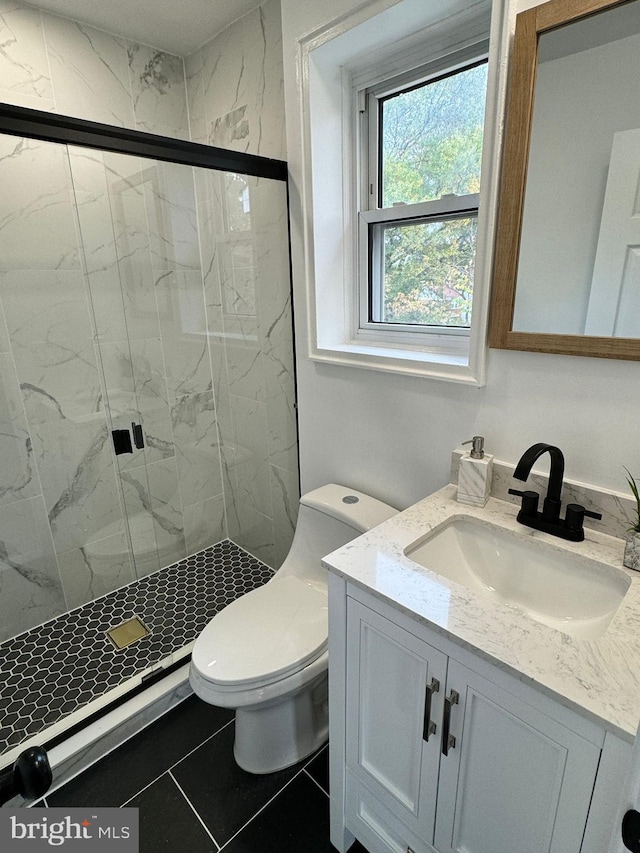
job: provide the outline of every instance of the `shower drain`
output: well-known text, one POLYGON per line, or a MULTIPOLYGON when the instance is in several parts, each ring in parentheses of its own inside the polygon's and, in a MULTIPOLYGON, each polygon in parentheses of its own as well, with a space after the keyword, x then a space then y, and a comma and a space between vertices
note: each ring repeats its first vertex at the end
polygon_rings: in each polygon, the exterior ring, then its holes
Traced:
POLYGON ((150 630, 146 627, 139 617, 135 616, 134 617, 117 626, 108 629, 105 633, 113 644, 116 649, 123 649, 135 642, 150 634, 150 630))

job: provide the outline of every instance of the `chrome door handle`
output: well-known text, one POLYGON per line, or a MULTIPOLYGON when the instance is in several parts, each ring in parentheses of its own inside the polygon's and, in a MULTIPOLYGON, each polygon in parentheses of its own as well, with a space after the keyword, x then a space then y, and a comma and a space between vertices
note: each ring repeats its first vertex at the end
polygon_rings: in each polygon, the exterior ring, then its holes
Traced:
POLYGON ((456 738, 450 732, 450 724, 451 710, 453 705, 458 704, 459 700, 459 695, 456 691, 452 689, 449 695, 444 701, 444 709, 442 730, 441 751, 444 756, 447 756, 449 749, 455 748, 456 742, 456 738))
POLYGON ((432 678, 430 683, 426 685, 425 692, 425 704, 423 724, 423 741, 424 739, 427 743, 431 734, 435 734, 437 729, 436 723, 431 718, 431 703, 433 694, 439 691, 440 684, 438 680, 434 678, 432 678))

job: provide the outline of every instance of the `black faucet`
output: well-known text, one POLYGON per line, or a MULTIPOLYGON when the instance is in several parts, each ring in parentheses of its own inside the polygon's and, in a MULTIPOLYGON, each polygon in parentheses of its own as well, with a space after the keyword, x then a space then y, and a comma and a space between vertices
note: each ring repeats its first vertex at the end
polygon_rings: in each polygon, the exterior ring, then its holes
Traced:
POLYGON ((538 512, 539 493, 532 491, 522 491, 510 489, 508 493, 522 497, 522 504, 516 520, 525 525, 571 541, 584 541, 583 523, 585 516, 601 520, 602 514, 585 509, 580 504, 567 504, 565 519, 560 518, 561 503, 564 469, 564 455, 558 447, 544 443, 537 443, 527 449, 517 464, 513 475, 515 479, 526 481, 536 460, 545 453, 549 453, 551 461, 547 495, 544 499, 542 512, 538 512))

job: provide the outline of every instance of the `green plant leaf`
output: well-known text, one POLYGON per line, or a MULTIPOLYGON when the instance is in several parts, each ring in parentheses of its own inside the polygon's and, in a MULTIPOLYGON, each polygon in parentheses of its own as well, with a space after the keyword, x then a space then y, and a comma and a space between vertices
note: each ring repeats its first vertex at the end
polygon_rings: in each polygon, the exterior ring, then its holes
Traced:
POLYGON ((640 490, 632 474, 627 468, 623 466, 625 471, 627 472, 627 482, 634 497, 636 502, 636 522, 627 530, 631 531, 640 532, 640 490))

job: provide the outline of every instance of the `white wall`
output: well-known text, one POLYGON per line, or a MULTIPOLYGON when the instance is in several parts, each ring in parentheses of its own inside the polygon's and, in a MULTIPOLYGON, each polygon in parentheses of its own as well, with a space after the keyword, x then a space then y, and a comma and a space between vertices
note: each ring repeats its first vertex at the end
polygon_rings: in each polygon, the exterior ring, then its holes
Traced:
MULTIPOLYGON (((487 448, 502 460, 515 462, 530 443, 545 441, 559 445, 565 453, 569 478, 625 492, 623 465, 640 472, 637 389, 640 385, 640 367, 638 363, 491 350, 489 357, 487 386, 480 389, 439 382, 311 362, 307 356, 301 213, 305 193, 301 162, 301 114, 298 85, 297 40, 364 5, 356 0, 281 0, 282 11, 287 142, 291 179, 292 252, 297 331, 301 482, 303 492, 330 480, 347 483, 404 507, 448 482, 451 449, 477 432, 487 437, 487 448)), ((389 1, 365 5, 379 10, 394 3, 389 1)))

